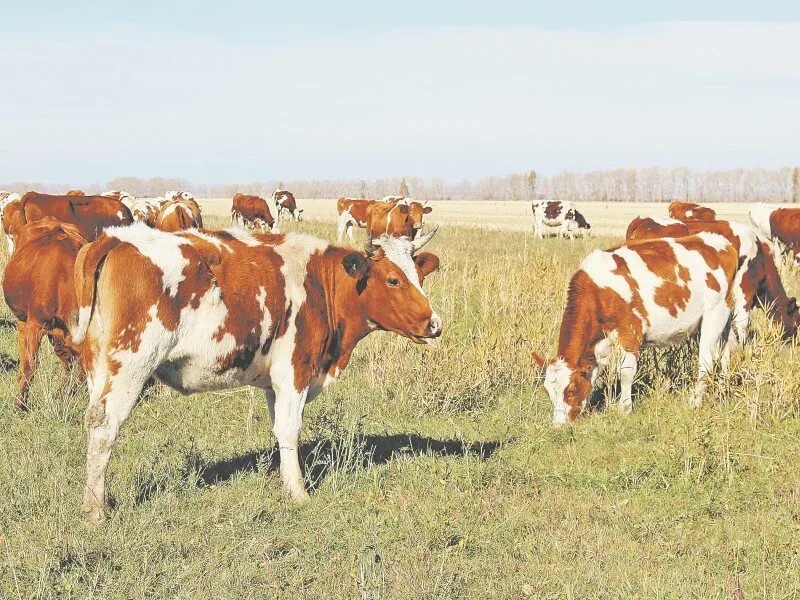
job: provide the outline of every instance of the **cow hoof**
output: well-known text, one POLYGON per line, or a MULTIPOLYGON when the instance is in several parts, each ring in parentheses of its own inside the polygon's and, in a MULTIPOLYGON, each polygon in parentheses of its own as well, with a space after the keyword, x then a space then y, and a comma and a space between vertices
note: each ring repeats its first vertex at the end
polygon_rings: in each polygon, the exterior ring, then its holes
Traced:
POLYGON ((632 403, 622 403, 618 404, 618 409, 621 414, 627 416, 631 414, 632 414, 632 403))
POLYGON ((304 504, 310 501, 310 497, 308 493, 304 488, 300 490, 289 490, 288 493, 293 502, 297 504, 304 504))
POLYGON ((89 522, 94 524, 98 524, 103 521, 105 516, 105 512, 104 508, 95 504, 88 505, 84 504, 82 507, 82 512, 85 519, 89 522))
POLYGON ((703 403, 703 396, 700 394, 693 394, 690 398, 689 402, 691 407, 694 409, 697 409, 701 407, 703 403))

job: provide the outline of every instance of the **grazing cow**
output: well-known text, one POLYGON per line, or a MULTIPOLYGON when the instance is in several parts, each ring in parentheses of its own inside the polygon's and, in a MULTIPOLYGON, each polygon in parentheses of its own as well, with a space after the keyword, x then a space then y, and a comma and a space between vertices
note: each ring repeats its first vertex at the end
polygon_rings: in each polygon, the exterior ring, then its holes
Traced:
POLYGON ((197 215, 195 212, 196 202, 193 207, 190 202, 179 200, 174 200, 169 202, 160 210, 156 219, 155 228, 165 232, 175 232, 183 230, 202 228, 202 220, 198 220, 197 215))
POLYGON ((694 221, 709 222, 716 220, 716 215, 715 210, 693 203, 678 201, 673 201, 668 208, 669 215, 671 218, 685 222, 692 222, 694 221))
POLYGON ((366 209, 366 222, 367 238, 371 239, 385 235, 397 237, 405 236, 412 239, 421 231, 423 224, 423 216, 431 212, 432 208, 413 201, 400 200, 392 202, 375 201, 368 205, 366 209))
MULTIPOLYGON (((128 206, 131 210, 134 221, 142 222, 151 227, 156 227, 160 209, 159 199, 143 198, 137 198, 128 206)), ((123 203, 127 198, 123 198, 123 203)))
POLYGON ((83 360, 91 395, 85 419, 88 433, 87 476, 83 509, 95 521, 105 512, 106 468, 119 430, 129 415, 145 382, 152 376, 183 393, 251 385, 264 389, 280 453, 281 475, 287 492, 298 501, 308 498, 297 457, 303 406, 342 373, 358 341, 374 330, 392 331, 419 343, 433 343, 442 333, 442 324, 421 287, 424 278, 438 267, 438 257, 429 253, 414 254, 432 238, 434 230, 414 241, 401 238, 381 238, 365 253, 334 246, 306 234, 253 234, 237 229, 209 232, 192 231, 168 234, 139 225, 113 229, 81 251, 75 267, 80 320, 74 339, 84 343, 83 360), (127 281, 136 273, 136 294, 120 283, 127 281))
POLYGON ((131 224, 133 220, 130 210, 120 201, 109 197, 99 196, 65 196, 41 194, 34 192, 28 192, 21 198, 21 209, 23 223, 29 223, 49 216, 66 223, 74 224, 86 240, 94 240, 105 227, 131 224))
POLYGON ((545 226, 558 229, 558 237, 562 238, 566 235, 570 239, 583 230, 589 231, 591 227, 582 214, 577 211, 569 201, 553 201, 542 200, 532 202, 531 206, 534 220, 534 236, 540 239, 544 237, 545 226))
POLYGON ((629 413, 632 408, 631 390, 637 367, 637 357, 643 345, 667 347, 689 338, 696 330, 700 330, 698 379, 692 399, 693 407, 701 403, 705 386, 705 376, 721 354, 723 368, 727 368, 730 349, 725 333, 732 313, 728 300, 738 266, 738 249, 722 235, 703 232, 696 235, 677 239, 667 238, 634 242, 608 250, 596 250, 585 258, 570 282, 567 303, 561 325, 557 358, 548 361, 536 353, 533 358, 545 371, 544 385, 553 404, 555 426, 576 420, 586 404, 599 369, 607 365, 614 345, 620 346, 623 352, 620 364, 621 395, 620 408, 629 413))
POLYGON ((49 217, 22 226, 17 239, 17 248, 7 264, 3 279, 5 301, 18 321, 19 365, 18 376, 19 394, 15 399, 15 405, 20 408, 25 406, 29 386, 33 378, 39 346, 43 335, 47 335, 58 357, 67 369, 76 360, 79 350, 70 337, 70 331, 77 321, 77 306, 74 284, 74 263, 79 250, 86 242, 76 227, 49 217))
POLYGON ((15 246, 15 239, 24 224, 21 208, 21 195, 14 193, 10 193, 2 202, 0 206, 0 217, 2 220, 2 227, 6 237, 7 247, 9 254, 14 252, 15 246))
POLYGON ((238 193, 233 196, 231 212, 231 224, 254 228, 259 226, 264 234, 268 229, 274 233, 278 233, 278 226, 276 221, 271 214, 267 201, 260 196, 238 193))
POLYGON ((71 190, 67 191, 66 195, 71 196, 85 196, 86 194, 82 190, 76 189, 69 189, 71 190))
POLYGON ((733 321, 734 348, 744 343, 747 338, 751 310, 760 305, 782 330, 784 337, 788 339, 794 336, 800 322, 796 299, 788 296, 784 288, 769 244, 762 239, 749 227, 741 224, 724 221, 704 222, 697 221, 684 223, 679 221, 658 226, 657 219, 636 217, 628 229, 627 241, 649 239, 685 237, 703 232, 721 234, 739 249, 739 265, 732 290, 734 316, 733 321), (640 226, 633 227, 638 222, 640 226))
POLYGON ((282 220, 287 215, 296 222, 300 222, 301 218, 302 209, 298 209, 295 198, 292 193, 286 190, 278 189, 273 192, 272 196, 275 205, 276 213, 276 217, 278 221, 282 220))

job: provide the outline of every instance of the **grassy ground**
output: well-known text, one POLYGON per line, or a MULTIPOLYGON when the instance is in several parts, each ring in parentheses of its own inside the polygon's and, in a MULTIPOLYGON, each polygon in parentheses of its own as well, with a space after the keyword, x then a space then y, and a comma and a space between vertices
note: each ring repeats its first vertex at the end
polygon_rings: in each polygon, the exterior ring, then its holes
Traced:
MULTIPOLYGON (((590 249, 617 241, 611 237, 569 242, 512 232, 498 235, 450 225, 441 210, 444 225, 430 248, 442 257, 442 269, 425 283, 445 324, 445 338, 439 348, 421 348, 389 334, 375 334, 361 344, 342 379, 307 408, 303 438, 308 484, 314 488, 311 502, 299 508, 283 498, 262 394, 245 389, 184 397, 159 388, 150 391, 128 420, 109 468, 110 488, 116 507, 102 526, 84 524, 79 512, 84 472, 85 437, 82 426, 85 391, 71 392, 49 347, 45 348, 28 415, 12 410, 17 350, 14 324, 4 306, 0 317, 0 479, 0 597, 129 598, 174 597, 197 598, 512 598, 741 598, 794 598, 800 596, 800 379, 795 370, 799 348, 781 344, 763 318, 756 318, 757 339, 734 363, 735 376, 714 380, 710 401, 700 411, 688 408, 686 384, 695 368, 690 346, 644 354, 633 415, 624 418, 611 407, 593 412, 573 428, 551 429, 551 407, 529 358, 533 349, 553 353, 567 282, 577 263, 590 249)), ((331 239, 335 230, 330 218, 300 224, 301 228, 331 239)), ((800 281, 786 271, 791 293, 800 291, 800 281)))

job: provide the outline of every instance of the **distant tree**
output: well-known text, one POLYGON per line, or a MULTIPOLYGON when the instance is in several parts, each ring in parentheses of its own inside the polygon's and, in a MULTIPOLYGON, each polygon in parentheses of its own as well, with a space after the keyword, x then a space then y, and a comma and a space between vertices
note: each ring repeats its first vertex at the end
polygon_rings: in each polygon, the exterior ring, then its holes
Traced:
POLYGON ((792 170, 791 179, 792 185, 791 183, 792 190, 791 195, 793 204, 800 202, 800 168, 794 167, 792 170))
POLYGON ((407 183, 405 177, 403 177, 400 184, 399 191, 399 195, 403 197, 409 197, 410 195, 407 183))
POLYGON ((527 176, 527 184, 529 199, 533 201, 536 197, 536 190, 538 175, 535 170, 531 170, 527 176))
POLYGON ((367 197, 367 184, 366 180, 361 179, 359 186, 359 194, 361 199, 366 199, 367 197))

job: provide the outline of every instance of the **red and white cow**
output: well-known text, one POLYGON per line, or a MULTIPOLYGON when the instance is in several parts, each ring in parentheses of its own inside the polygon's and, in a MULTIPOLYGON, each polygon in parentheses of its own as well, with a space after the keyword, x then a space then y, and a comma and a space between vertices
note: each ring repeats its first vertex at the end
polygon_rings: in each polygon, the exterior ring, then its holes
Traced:
POLYGON ((182 393, 250 385, 264 389, 280 453, 280 468, 285 488, 297 501, 308 498, 297 457, 303 408, 344 370, 358 341, 375 330, 393 331, 418 343, 432 343, 442 334, 442 321, 433 310, 422 288, 423 279, 438 267, 438 258, 429 252, 415 253, 431 239, 433 232, 413 241, 401 238, 380 238, 367 254, 336 246, 304 234, 254 234, 238 229, 210 232, 188 231, 170 235, 135 223, 132 227, 109 229, 99 240, 83 248, 76 262, 76 285, 79 307, 79 324, 73 339, 84 343, 83 358, 91 397, 85 418, 88 433, 87 476, 83 508, 94 521, 103 516, 106 498, 106 468, 120 428, 128 417, 146 381, 153 376, 182 393), (136 294, 124 284, 136 273, 136 294))
POLYGON ((241 226, 253 228, 259 227, 264 232, 270 231, 273 233, 279 233, 279 227, 277 221, 273 218, 266 200, 260 196, 240 193, 236 193, 232 199, 231 214, 231 224, 241 226))
POLYGON ((276 189, 272 196, 276 211, 276 219, 279 221, 287 217, 287 216, 297 222, 301 221, 301 214, 303 210, 298 208, 294 195, 289 191, 281 189, 276 189))
POLYGON ((165 232, 175 232, 190 229, 202 228, 202 221, 195 212, 196 203, 193 201, 186 201, 178 199, 170 201, 161 208, 156 219, 155 228, 165 232))
POLYGON ((714 210, 694 203, 679 201, 672 201, 668 207, 668 213, 671 218, 685 222, 694 222, 698 221, 705 222, 713 222, 716 218, 716 214, 714 210))
POLYGON ((770 245, 748 226, 733 222, 721 221, 705 222, 701 221, 685 222, 651 218, 637 218, 628 226, 626 241, 663 238, 678 238, 705 232, 723 235, 739 250, 739 265, 732 290, 733 308, 734 313, 732 327, 734 347, 743 344, 747 338, 751 311, 757 306, 762 307, 782 330, 786 339, 794 336, 800 322, 796 299, 788 296, 783 286, 770 245))
POLYGON ((763 236, 772 241, 774 254, 779 255, 785 250, 791 252, 796 263, 800 252, 800 208, 780 208, 762 203, 752 205, 749 211, 749 217, 757 231, 763 236))
POLYGON ((677 240, 669 238, 634 242, 608 250, 595 250, 584 259, 569 285, 567 303, 561 325, 557 357, 549 361, 536 353, 533 358, 545 371, 544 385, 553 405, 554 425, 562 425, 575 420, 586 405, 599 369, 607 365, 614 345, 621 347, 622 355, 619 367, 621 386, 620 408, 626 413, 632 410, 631 391, 637 368, 639 350, 643 346, 669 346, 687 339, 696 331, 700 330, 698 378, 691 404, 696 406, 701 403, 705 387, 705 375, 721 356, 723 369, 727 367, 730 349, 725 332, 731 317, 732 307, 728 299, 738 268, 738 249, 722 235, 704 232, 677 240))
POLYGON ((577 234, 582 235, 582 231, 589 231, 591 227, 582 214, 574 208, 570 201, 552 201, 542 200, 532 202, 532 208, 534 223, 534 236, 540 239, 544 238, 545 227, 558 229, 558 237, 562 238, 566 236, 572 239, 577 234))
POLYGON ((355 199, 341 197, 337 201, 338 222, 337 229, 337 241, 341 241, 346 233, 351 240, 353 240, 353 227, 365 228, 367 221, 367 208, 377 200, 355 199))
POLYGON ((373 202, 367 205, 366 212, 366 222, 367 238, 371 239, 385 235, 397 237, 405 236, 413 239, 422 231, 424 215, 432 212, 432 208, 421 203, 407 199, 398 199, 400 200, 373 202))

